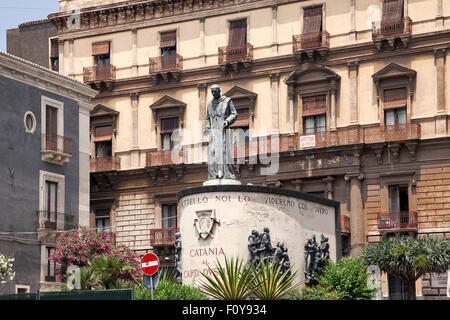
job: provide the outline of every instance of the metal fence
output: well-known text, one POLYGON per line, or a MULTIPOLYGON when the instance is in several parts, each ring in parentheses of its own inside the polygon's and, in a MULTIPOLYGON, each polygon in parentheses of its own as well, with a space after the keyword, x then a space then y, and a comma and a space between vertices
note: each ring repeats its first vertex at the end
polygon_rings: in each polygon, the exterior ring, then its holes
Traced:
POLYGON ((51 292, 44 292, 28 293, 18 294, 4 295, 0 295, 0 300, 22 300, 20 301, 29 300, 134 300, 134 288, 128 289, 106 290, 89 290, 83 291, 75 290, 71 291, 51 292))

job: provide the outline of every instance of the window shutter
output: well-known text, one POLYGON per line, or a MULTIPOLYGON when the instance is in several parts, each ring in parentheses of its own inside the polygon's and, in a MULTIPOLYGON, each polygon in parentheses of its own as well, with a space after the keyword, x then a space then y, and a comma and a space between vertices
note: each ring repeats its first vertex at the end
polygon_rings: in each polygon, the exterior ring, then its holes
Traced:
POLYGON ((248 127, 249 125, 249 109, 247 108, 243 108, 241 109, 237 109, 238 117, 234 123, 230 126, 231 128, 244 127, 248 127))
POLYGON ((248 42, 246 38, 247 34, 247 23, 246 19, 242 19, 244 20, 230 21, 230 29, 229 44, 228 46, 236 47, 244 45, 248 42))
POLYGON ((175 118, 171 118, 161 119, 161 134, 170 133, 179 128, 179 118, 177 117, 173 117, 175 118))
POLYGON ((110 52, 110 42, 108 41, 104 42, 101 42, 92 44, 92 55, 100 55, 109 54, 110 52))
POLYGON ((396 108, 401 107, 405 107, 407 103, 407 92, 406 88, 399 88, 395 89, 388 89, 384 90, 384 97, 383 101, 384 109, 396 108))
POLYGON ((112 140, 112 136, 113 130, 111 125, 107 126, 103 126, 95 127, 95 142, 106 141, 112 140))
POLYGON ((303 32, 303 34, 320 32, 322 28, 322 6, 318 6, 320 7, 306 8, 305 7, 304 11, 303 32))
POLYGON ((304 97, 302 98, 303 110, 303 116, 317 115, 320 114, 326 113, 326 95, 316 95, 318 96, 304 97))
POLYGON ((161 48, 172 47, 176 45, 176 31, 169 31, 171 32, 166 32, 160 33, 161 38, 160 42, 160 46, 161 48))
POLYGON ((50 58, 59 58, 59 49, 58 40, 56 39, 51 39, 51 47, 50 58))
POLYGON ((383 5, 383 18, 382 16, 383 21, 385 20, 389 20, 401 18, 403 15, 403 0, 384 0, 383 5))

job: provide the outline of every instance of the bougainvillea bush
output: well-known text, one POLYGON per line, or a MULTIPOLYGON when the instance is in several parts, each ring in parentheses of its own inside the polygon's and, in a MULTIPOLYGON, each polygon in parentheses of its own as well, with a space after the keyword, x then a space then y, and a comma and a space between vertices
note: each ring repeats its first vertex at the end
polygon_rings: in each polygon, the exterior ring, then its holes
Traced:
POLYGON ((6 256, 0 253, 0 284, 6 283, 7 280, 13 280, 15 275, 15 273, 13 269, 13 265, 14 259, 15 258, 6 256))
POLYGON ((117 257, 132 268, 117 273, 117 278, 126 280, 139 277, 141 273, 140 266, 140 258, 136 255, 127 247, 123 245, 118 247, 114 247, 109 240, 107 232, 100 232, 83 227, 80 230, 63 233, 57 238, 57 246, 50 255, 49 260, 57 264, 56 273, 58 281, 65 282, 67 278, 66 274, 68 266, 73 265, 80 267, 84 267, 89 266, 94 259, 100 256, 113 257, 117 257))

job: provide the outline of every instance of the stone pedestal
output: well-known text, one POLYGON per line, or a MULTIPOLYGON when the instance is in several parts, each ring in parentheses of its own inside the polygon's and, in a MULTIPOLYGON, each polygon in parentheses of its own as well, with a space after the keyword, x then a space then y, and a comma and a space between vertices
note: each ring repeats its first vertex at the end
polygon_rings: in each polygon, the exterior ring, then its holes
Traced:
POLYGON ((178 193, 178 201, 181 219, 180 226, 182 247, 181 252, 181 259, 182 279, 184 284, 194 284, 201 276, 201 272, 209 273, 208 266, 214 269, 216 258, 223 264, 225 255, 229 258, 238 256, 246 260, 249 258, 248 239, 253 229, 262 234, 265 227, 269 228, 271 244, 275 248, 278 242, 283 242, 287 249, 291 264, 295 270, 299 270, 299 280, 304 280, 304 247, 308 239, 315 236, 320 246, 320 238, 322 234, 328 238, 330 249, 330 258, 334 261, 340 257, 341 247, 339 203, 334 201, 291 190, 248 185, 221 184, 185 189, 178 193))

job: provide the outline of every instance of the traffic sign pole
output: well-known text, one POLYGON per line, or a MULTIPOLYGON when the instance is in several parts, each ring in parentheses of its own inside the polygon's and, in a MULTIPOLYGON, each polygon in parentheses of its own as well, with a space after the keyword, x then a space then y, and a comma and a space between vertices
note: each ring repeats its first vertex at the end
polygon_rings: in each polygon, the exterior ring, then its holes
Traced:
POLYGON ((151 293, 151 300, 154 300, 154 277, 158 276, 159 261, 158 257, 154 254, 152 253, 145 254, 141 261, 141 267, 144 274, 144 287, 147 279, 150 283, 147 282, 150 285, 146 288, 149 289, 151 293))

